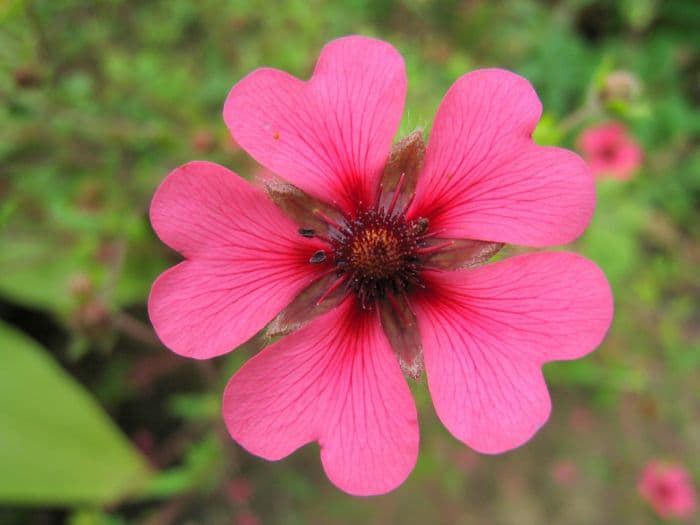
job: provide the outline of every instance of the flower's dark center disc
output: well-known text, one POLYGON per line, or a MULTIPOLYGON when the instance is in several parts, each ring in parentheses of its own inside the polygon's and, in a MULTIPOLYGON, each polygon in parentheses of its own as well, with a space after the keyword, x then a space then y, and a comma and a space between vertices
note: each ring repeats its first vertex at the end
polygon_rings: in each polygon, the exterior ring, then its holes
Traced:
POLYGON ((361 212, 357 217, 347 220, 332 238, 334 261, 339 276, 347 276, 347 286, 355 292, 364 308, 371 307, 376 300, 384 298, 388 294, 403 294, 413 286, 422 284, 419 277, 420 266, 417 255, 424 225, 414 221, 407 221, 402 213, 388 214, 381 208, 361 212))
POLYGON ((381 279, 389 277, 402 267, 404 255, 402 239, 397 238, 395 230, 380 227, 376 228, 372 227, 362 230, 352 239, 348 248, 348 266, 351 270, 371 279, 381 279))
POLYGON ((617 156, 617 148, 612 145, 607 145, 600 150, 600 156, 605 160, 610 161, 614 160, 617 156))

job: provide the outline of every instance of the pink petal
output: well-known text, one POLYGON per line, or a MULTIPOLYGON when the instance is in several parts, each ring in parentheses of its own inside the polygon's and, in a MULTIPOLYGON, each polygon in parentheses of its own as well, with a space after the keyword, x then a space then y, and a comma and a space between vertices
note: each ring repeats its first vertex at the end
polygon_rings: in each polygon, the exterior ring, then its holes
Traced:
POLYGON ((416 312, 423 341, 424 355, 429 387, 438 416, 453 435, 478 451, 486 453, 499 453, 522 445, 544 424, 550 413, 550 400, 540 367, 547 361, 579 358, 599 345, 612 319, 612 296, 604 275, 595 264, 575 254, 556 252, 517 256, 497 263, 459 272, 431 272, 426 277, 431 294, 416 301, 416 312))
POLYGON ((621 179, 626 179, 631 177, 640 167, 643 161, 643 152, 637 143, 628 140, 620 146, 618 165, 616 167, 618 175, 621 179))
POLYGON ((684 519, 692 517, 697 507, 695 491, 692 480, 688 472, 684 467, 655 460, 651 460, 646 465, 638 482, 638 490, 641 496, 650 503, 656 512, 663 518, 677 517, 684 519))
POLYGON ((620 179, 628 179, 641 165, 643 158, 643 152, 639 145, 627 132, 624 126, 619 123, 613 122, 585 129, 578 140, 578 146, 586 159, 594 175, 603 176, 609 176, 620 179))
POLYGON ((318 276, 321 269, 308 263, 309 258, 319 246, 315 241, 300 236, 295 225, 259 190, 225 168, 208 162, 192 162, 173 171, 158 188, 150 209, 151 222, 161 240, 190 259, 164 272, 153 285, 148 304, 152 324, 163 343, 178 354, 201 359, 226 353, 247 340, 257 332, 318 276))
POLYGON ((323 466, 330 480, 344 491, 357 495, 370 495, 388 492, 403 482, 414 466, 418 451, 418 432, 416 408, 397 361, 381 328, 376 313, 359 314, 352 299, 340 306, 266 349, 248 362, 230 381, 224 395, 223 413, 231 436, 250 452, 270 460, 281 459, 306 443, 319 441, 323 466))
POLYGON ((259 163, 316 198, 339 206, 349 213, 359 201, 370 202, 374 197, 376 187, 400 121, 405 97, 406 81, 403 60, 394 48, 385 42, 358 36, 351 36, 329 42, 322 51, 311 79, 307 83, 281 71, 267 68, 254 71, 234 86, 228 96, 224 110, 224 118, 235 140, 259 163))
POLYGON ((418 182, 416 198, 411 211, 412 217, 428 217, 432 229, 445 230, 441 236, 537 246, 557 245, 571 241, 580 235, 591 218, 595 203, 593 180, 584 162, 574 153, 563 149, 537 146, 532 142, 531 135, 541 115, 541 104, 530 83, 522 77, 503 70, 478 70, 463 76, 448 91, 438 111, 429 140, 423 171, 418 182))

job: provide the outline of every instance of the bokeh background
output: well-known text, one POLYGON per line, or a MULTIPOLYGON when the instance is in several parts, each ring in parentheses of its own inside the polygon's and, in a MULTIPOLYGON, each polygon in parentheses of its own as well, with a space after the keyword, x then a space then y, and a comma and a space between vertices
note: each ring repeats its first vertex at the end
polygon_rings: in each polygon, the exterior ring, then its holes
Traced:
POLYGON ((12 525, 233 524, 453 523, 458 524, 653 524, 661 521, 636 489, 644 464, 656 458, 679 464, 700 480, 700 4, 695 0, 504 0, 411 0, 285 1, 216 0, 2 0, 0 10, 0 523, 12 525), (171 169, 194 158, 219 162, 249 178, 259 169, 231 140, 220 116, 225 96, 235 82, 257 66, 274 66, 306 78, 324 42, 351 32, 377 36, 393 43, 405 57, 410 82, 402 135, 420 126, 428 133, 440 98, 455 79, 471 69, 487 66, 507 67, 531 79, 546 109, 535 135, 537 142, 575 148, 583 130, 610 121, 620 122, 644 152, 643 162, 626 181, 606 172, 599 176, 597 214, 585 235, 570 247, 595 260, 607 272, 616 296, 616 319, 602 348, 583 360, 545 366, 554 404, 551 420, 529 444, 496 458, 475 454, 451 437, 435 417, 424 380, 413 385, 419 405, 422 444, 418 466, 405 484, 389 495, 363 499, 346 496, 326 481, 315 444, 278 463, 269 463, 248 455, 229 439, 220 421, 220 395, 229 376, 264 343, 259 337, 232 354, 205 363, 178 358, 159 345, 148 323, 145 303, 152 280, 179 258, 155 239, 146 214, 154 189, 171 169))

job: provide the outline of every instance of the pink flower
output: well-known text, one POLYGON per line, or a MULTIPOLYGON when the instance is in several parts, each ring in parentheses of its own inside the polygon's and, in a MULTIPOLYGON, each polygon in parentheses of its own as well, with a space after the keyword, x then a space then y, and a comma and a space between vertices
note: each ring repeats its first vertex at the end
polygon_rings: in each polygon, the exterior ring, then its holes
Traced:
POLYGON ((601 176, 609 176, 620 179, 628 179, 640 167, 643 157, 641 148, 637 142, 628 135, 624 127, 618 123, 607 123, 602 125, 584 130, 579 139, 579 148, 588 162, 594 175, 601 176))
POLYGON ((566 459, 560 459, 553 463, 550 468, 550 476, 555 483, 563 487, 573 485, 577 479, 579 473, 577 465, 572 460, 566 459))
POLYGON ((253 513, 249 511, 246 511, 238 515, 236 522, 235 520, 236 525, 261 525, 260 519, 253 513))
POLYGON ((250 500, 253 493, 253 489, 251 484, 245 477, 237 477, 230 481, 228 485, 228 495, 235 503, 245 503, 250 500))
POLYGON ((162 240, 187 258, 155 281, 149 301, 150 318, 161 340, 176 353, 202 360, 231 351, 269 324, 268 333, 284 336, 251 359, 231 380, 224 393, 223 414, 231 437, 252 453, 276 461, 308 443, 319 442, 322 464, 331 481, 350 494, 367 495, 388 492, 403 482, 416 463, 419 441, 416 408, 403 373, 417 377, 424 366, 437 414, 453 435, 479 452, 498 453, 523 445, 546 421, 552 407, 540 367, 549 360, 581 358, 600 343, 612 318, 612 300, 607 280, 595 264, 575 254, 562 252, 531 253, 481 267, 505 242, 540 247, 569 242, 582 233, 594 210, 594 184, 585 163, 571 151, 534 145, 530 136, 541 114, 541 104, 529 82, 504 70, 479 70, 461 77, 445 96, 435 120, 427 150, 418 131, 391 147, 405 105, 406 77, 402 58, 391 45, 374 39, 354 36, 332 41, 323 50, 309 82, 274 69, 257 69, 233 87, 224 106, 224 118, 237 144, 280 179, 267 181, 265 193, 219 165, 195 161, 173 171, 160 186, 151 205, 151 222, 162 240))
POLYGON ((655 460, 651 460, 647 464, 641 474, 638 484, 638 490, 643 499, 647 501, 661 518, 691 518, 696 510, 696 497, 692 481, 687 471, 681 466, 662 462, 655 460))

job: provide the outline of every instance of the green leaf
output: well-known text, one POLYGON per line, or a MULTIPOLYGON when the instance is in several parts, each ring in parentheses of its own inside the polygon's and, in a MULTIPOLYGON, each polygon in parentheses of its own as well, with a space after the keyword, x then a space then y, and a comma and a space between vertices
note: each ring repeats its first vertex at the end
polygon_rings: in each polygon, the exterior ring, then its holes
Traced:
POLYGON ((72 307, 72 299, 69 293, 69 282, 72 275, 80 271, 88 265, 86 255, 73 248, 72 244, 62 239, 52 239, 45 236, 27 236, 17 237, 7 234, 0 238, 4 248, 0 252, 0 294, 17 303, 31 307, 46 309, 56 312, 66 312, 72 307))
POLYGON ((0 22, 7 18, 19 12, 24 4, 24 0, 0 0, 0 22))
POLYGON ((112 503, 139 492, 142 486, 149 481, 151 473, 144 460, 85 389, 67 374, 39 345, 7 325, 0 323, 0 503, 50 505, 102 504, 112 503))

